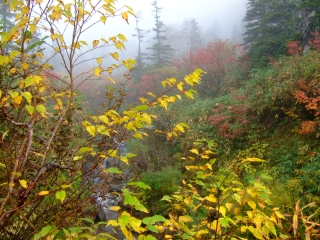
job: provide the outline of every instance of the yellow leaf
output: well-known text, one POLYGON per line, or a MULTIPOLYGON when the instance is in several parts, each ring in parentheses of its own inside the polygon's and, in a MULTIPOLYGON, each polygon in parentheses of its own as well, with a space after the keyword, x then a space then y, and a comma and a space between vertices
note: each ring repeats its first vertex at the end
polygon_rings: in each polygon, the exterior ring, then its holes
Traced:
POLYGON ((190 150, 190 152, 197 154, 199 154, 197 149, 194 149, 190 150))
POLYGON ((43 196, 49 194, 49 191, 41 191, 37 194, 40 196, 43 196))
POLYGON ((21 104, 22 100, 22 96, 20 95, 18 96, 13 99, 13 103, 15 107, 21 104))
POLYGON ((213 203, 215 203, 217 200, 213 194, 209 194, 211 195, 205 197, 205 199, 213 203))
POLYGON ((28 188, 27 182, 24 180, 19 180, 20 183, 23 188, 28 188))
POLYGON ((300 199, 296 202, 295 209, 295 210, 293 218, 293 224, 294 236, 297 236, 298 226, 298 216, 300 212, 300 199))
POLYGON ((126 37, 122 34, 121 33, 116 36, 122 41, 127 41, 126 37))
POLYGON ((189 222, 194 220, 190 217, 188 216, 179 216, 179 221, 185 222, 189 222))
POLYGON ((39 76, 34 76, 33 78, 36 83, 39 84, 41 82, 42 78, 39 76))
POLYGON ((178 90, 181 92, 183 92, 183 87, 184 83, 183 82, 179 82, 177 85, 178 90))
POLYGON ((102 63, 102 58, 96 58, 96 60, 100 66, 102 63))
POLYGON ((231 209, 233 205, 232 203, 226 203, 225 205, 229 212, 230 210, 231 212, 231 209))
POLYGON ((108 67, 107 70, 109 74, 112 74, 113 70, 112 67, 108 67))
POLYGON ((116 48, 121 50, 122 48, 126 49, 124 44, 122 43, 124 42, 118 41, 115 45, 116 48))
POLYGON ((32 34, 37 30, 37 26, 33 24, 30 24, 29 27, 30 31, 32 34))
POLYGON ((104 15, 100 17, 101 22, 104 24, 105 24, 106 20, 106 15, 105 17, 104 15))
POLYGON ((267 161, 259 158, 251 157, 253 158, 247 158, 243 160, 242 159, 242 163, 247 162, 265 162, 267 161))
POLYGON ((94 75, 98 76, 99 77, 100 77, 102 70, 103 70, 101 66, 100 66, 94 69, 94 75))
POLYGON ((44 54, 40 52, 38 52, 37 51, 36 56, 41 59, 44 58, 44 54))
POLYGON ((95 136, 95 134, 96 130, 94 126, 91 125, 91 126, 86 127, 86 130, 91 134, 89 135, 95 136))
POLYGON ((253 210, 256 209, 256 204, 253 200, 249 200, 251 201, 248 201, 248 204, 253 210))
POLYGON ((107 224, 107 226, 112 225, 110 226, 118 227, 119 225, 119 223, 115 220, 109 220, 107 224))
POLYGON ((22 69, 24 70, 28 70, 29 68, 29 64, 24 62, 23 64, 22 62, 22 69))
POLYGON ((115 36, 111 36, 110 38, 109 36, 109 40, 114 41, 112 42, 116 43, 116 37, 115 36))
POLYGON ((59 39, 60 43, 63 43, 64 42, 64 38, 63 35, 59 35, 59 39))
POLYGON ((118 61, 119 58, 119 54, 116 52, 112 53, 110 53, 113 58, 118 61))
POLYGON ((111 206, 110 209, 112 211, 118 211, 122 208, 119 206, 111 206))
POLYGON ((51 37, 52 41, 53 41, 59 37, 59 34, 51 34, 51 37))
POLYGON ((219 211, 225 218, 226 212, 226 208, 224 206, 220 206, 219 211))
POLYGON ((115 83, 114 79, 109 77, 108 76, 108 80, 112 82, 113 83, 115 83))
POLYGON ((129 25, 128 18, 128 13, 126 12, 122 12, 122 17, 129 25))
POLYGON ((92 43, 94 48, 99 44, 99 40, 93 40, 93 42, 92 43))

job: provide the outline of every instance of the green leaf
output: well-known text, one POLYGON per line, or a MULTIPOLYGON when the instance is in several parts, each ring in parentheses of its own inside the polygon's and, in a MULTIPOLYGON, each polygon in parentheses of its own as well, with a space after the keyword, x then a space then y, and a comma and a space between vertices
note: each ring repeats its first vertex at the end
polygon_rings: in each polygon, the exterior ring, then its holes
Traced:
POLYGON ((5 65, 9 63, 9 61, 10 61, 8 56, 2 56, 1 54, 0 59, 0 65, 5 65))
MULTIPOLYGON (((144 239, 147 240, 158 240, 156 238, 151 235, 146 235, 148 236, 144 239)), ((157 231, 156 233, 158 233, 157 231)), ((156 228, 155 227, 155 229, 156 229, 156 228)), ((149 228, 149 230, 150 230, 150 229, 149 228)))
POLYGON ((79 219, 87 222, 88 222, 92 224, 94 224, 94 221, 92 219, 86 218, 81 218, 79 219))
POLYGON ((61 200, 59 201, 63 202, 66 196, 66 192, 63 190, 59 191, 57 191, 55 195, 56 199, 61 200))
POLYGON ((19 94, 19 93, 15 91, 10 90, 8 91, 12 99, 16 98, 19 94))
POLYGON ((45 226, 45 228, 44 226, 38 234, 35 234, 34 239, 35 240, 43 239, 49 232, 56 228, 55 226, 45 226))
POLYGON ((32 85, 36 82, 34 78, 29 76, 28 76, 25 81, 25 87, 28 87, 32 85))
POLYGON ((110 167, 112 168, 109 168, 106 170, 110 173, 121 174, 122 173, 119 169, 115 167, 110 167))
POLYGON ((148 106, 146 105, 142 105, 138 106, 134 109, 137 111, 143 111, 148 109, 148 106))
POLYGON ((38 112, 43 116, 41 117, 45 117, 45 114, 46 110, 45 106, 44 106, 41 104, 40 104, 36 106, 37 113, 38 112))
POLYGON ((34 107, 30 105, 26 105, 25 108, 28 112, 31 116, 32 115, 34 111, 34 107))
POLYGON ((166 222, 167 220, 167 219, 160 215, 155 215, 151 217, 147 217, 143 219, 142 218, 142 222, 147 225, 151 224, 155 224, 157 222, 166 222))
POLYGON ((127 185, 134 186, 136 186, 142 189, 151 189, 151 187, 146 184, 142 182, 131 182, 127 185))
POLYGON ((172 202, 171 201, 171 197, 167 195, 163 196, 161 200, 166 201, 172 202))
POLYGON ((126 215, 122 215, 118 218, 118 222, 121 228, 125 228, 130 222, 131 218, 130 220, 130 216, 126 215))
POLYGON ((32 96, 33 95, 29 92, 21 92, 21 95, 26 99, 29 104, 31 104, 32 96))
POLYGON ((123 191, 124 195, 124 204, 130 205, 134 207, 137 210, 148 213, 148 211, 139 201, 136 197, 132 196, 128 190, 126 189, 123 191))
POLYGON ((10 57, 11 59, 16 57, 17 56, 21 54, 21 52, 14 50, 10 52, 10 57))
POLYGON ((274 179, 270 176, 266 174, 262 173, 261 175, 260 173, 260 177, 263 179, 268 180, 272 180, 274 179))

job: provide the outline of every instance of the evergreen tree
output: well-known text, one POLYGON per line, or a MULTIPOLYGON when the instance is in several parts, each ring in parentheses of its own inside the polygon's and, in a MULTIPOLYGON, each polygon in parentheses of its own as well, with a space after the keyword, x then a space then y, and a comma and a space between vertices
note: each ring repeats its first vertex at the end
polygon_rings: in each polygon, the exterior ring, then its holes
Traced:
POLYGON ((171 57, 173 49, 172 48, 169 44, 166 44, 167 39, 165 35, 164 26, 163 22, 160 19, 160 15, 162 8, 158 7, 158 3, 157 0, 156 0, 151 4, 154 6, 153 15, 155 19, 155 27, 152 29, 155 33, 155 38, 154 36, 155 43, 149 48, 152 52, 150 56, 147 58, 149 59, 154 63, 156 67, 161 67, 170 63, 171 61, 171 57))
POLYGON ((200 30, 199 26, 197 22, 194 18, 190 19, 185 19, 182 25, 181 34, 183 46, 185 46, 185 51, 183 52, 189 56, 190 52, 194 52, 202 47, 202 39, 200 30))
POLYGON ((136 34, 133 34, 133 36, 137 37, 138 41, 138 48, 136 60, 137 64, 137 66, 134 72, 135 74, 134 78, 136 82, 140 80, 140 76, 142 75, 142 71, 145 63, 144 62, 144 57, 146 54, 142 52, 141 44, 144 42, 144 39, 149 31, 144 30, 140 28, 139 27, 139 22, 142 18, 141 16, 141 12, 138 12, 136 20, 136 26, 135 31, 136 29, 136 34))
MULTIPOLYGON (((9 11, 9 2, 0 5, 0 32, 8 32, 14 25, 13 21, 15 16, 12 12, 9 11)), ((1 45, 2 50, 6 51, 7 53, 8 49, 8 46, 7 46, 2 47, 1 45)))
POLYGON ((243 43, 243 38, 241 33, 237 25, 238 24, 234 24, 232 32, 232 37, 231 39, 233 43, 238 44, 243 43))
POLYGON ((301 26, 301 30, 303 37, 303 46, 307 45, 310 39, 310 37, 313 32, 320 31, 320 1, 314 0, 300 0, 300 6, 301 26))
POLYGON ((297 4, 297 0, 249 0, 246 15, 244 21, 246 22, 245 43, 245 47, 249 50, 248 54, 251 59, 252 67, 263 67, 267 65, 270 57, 277 57, 287 52, 287 42, 301 38, 299 31, 297 17, 298 13, 297 4))

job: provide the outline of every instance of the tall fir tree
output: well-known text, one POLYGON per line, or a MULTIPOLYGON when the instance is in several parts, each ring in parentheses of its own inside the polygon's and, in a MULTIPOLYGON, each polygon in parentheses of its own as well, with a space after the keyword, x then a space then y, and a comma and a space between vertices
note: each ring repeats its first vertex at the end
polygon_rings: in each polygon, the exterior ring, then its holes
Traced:
POLYGON ((139 28, 139 22, 142 18, 141 12, 138 12, 136 20, 136 26, 135 31, 136 29, 136 34, 133 34, 134 37, 137 37, 138 43, 137 57, 136 58, 137 66, 135 70, 134 71, 134 78, 136 82, 139 82, 141 77, 144 66, 145 65, 144 60, 146 54, 142 52, 142 46, 141 46, 145 39, 146 35, 149 31, 139 28))
POLYGON ((190 19, 185 19, 182 25, 181 34, 182 45, 186 48, 185 49, 184 53, 188 55, 191 53, 189 52, 194 52, 199 49, 203 46, 201 34, 201 31, 197 22, 194 18, 190 19))
POLYGON ((247 12, 244 20, 246 23, 246 31, 244 35, 245 46, 248 50, 248 54, 251 60, 252 66, 259 68, 267 65, 270 57, 277 57, 286 53, 287 49, 287 43, 294 40, 301 39, 301 35, 299 31, 299 25, 297 17, 298 15, 297 0, 249 0, 247 7, 247 12))
POLYGON ((155 0, 152 4, 152 6, 154 6, 153 14, 155 21, 155 26, 152 30, 154 31, 155 35, 154 39, 155 43, 149 48, 147 49, 151 50, 151 54, 149 55, 148 59, 150 59, 156 67, 161 67, 167 65, 171 63, 171 58, 173 50, 171 46, 168 44, 166 44, 167 40, 165 33, 164 26, 163 22, 160 19, 160 15, 162 8, 159 7, 158 4, 157 0, 155 0))
MULTIPOLYGON (((3 32, 8 32, 13 26, 14 28, 14 21, 13 23, 15 16, 16 15, 9 11, 9 2, 0 5, 0 33, 3 32)), ((7 50, 11 47, 9 46, 1 46, 2 50, 5 51, 9 51, 7 50)))

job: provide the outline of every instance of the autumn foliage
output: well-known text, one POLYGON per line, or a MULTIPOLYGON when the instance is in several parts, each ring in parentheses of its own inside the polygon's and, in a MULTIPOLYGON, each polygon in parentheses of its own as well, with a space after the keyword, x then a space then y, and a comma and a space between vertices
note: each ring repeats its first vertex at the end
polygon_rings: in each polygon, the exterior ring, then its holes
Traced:
POLYGON ((195 52, 190 52, 190 54, 182 58, 182 60, 178 61, 178 65, 191 71, 193 68, 198 67, 202 69, 207 73, 203 80, 201 87, 200 92, 207 93, 213 93, 218 94, 223 87, 223 85, 229 86, 223 90, 228 91, 228 87, 236 88, 240 86, 240 79, 237 79, 237 77, 232 76, 232 73, 240 72, 246 75, 247 69, 247 58, 245 53, 243 49, 240 45, 234 45, 226 41, 219 41, 217 42, 211 43, 195 52))
POLYGON ((300 79, 298 83, 298 90, 295 91, 295 95, 294 95, 298 102, 299 103, 304 106, 304 107, 313 118, 312 120, 306 120, 302 121, 301 126, 301 128, 299 132, 302 134, 309 134, 314 133, 319 125, 319 121, 317 120, 320 115, 320 85, 319 80, 315 79, 312 80, 308 82, 304 79, 300 79))
POLYGON ((216 103, 216 107, 212 111, 213 114, 209 118, 210 123, 217 128, 217 132, 221 137, 225 137, 231 139, 242 136, 246 133, 249 127, 250 121, 252 119, 252 115, 250 115, 250 106, 248 105, 246 96, 242 95, 234 95, 233 97, 234 103, 229 105, 224 104, 216 103))

